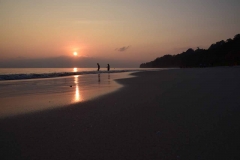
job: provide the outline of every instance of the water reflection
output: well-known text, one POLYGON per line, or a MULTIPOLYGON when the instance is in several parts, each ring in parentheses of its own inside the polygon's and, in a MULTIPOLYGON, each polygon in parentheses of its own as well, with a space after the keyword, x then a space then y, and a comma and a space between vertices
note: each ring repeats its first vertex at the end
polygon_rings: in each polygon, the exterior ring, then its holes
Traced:
POLYGON ((76 75, 74 77, 74 83, 76 88, 75 91, 74 102, 77 102, 82 101, 82 98, 80 94, 78 82, 78 77, 80 76, 76 75))
POLYGON ((98 74, 98 81, 100 84, 100 74, 98 74))
POLYGON ((77 72, 79 70, 77 68, 73 68, 73 72, 77 72))
POLYGON ((76 86, 75 97, 75 102, 76 102, 80 101, 80 97, 79 90, 78 86, 76 86))
POLYGON ((78 82, 78 77, 80 76, 76 75, 74 77, 74 84, 76 84, 77 86, 78 82))
POLYGON ((108 72, 108 84, 110 84, 110 74, 108 72))

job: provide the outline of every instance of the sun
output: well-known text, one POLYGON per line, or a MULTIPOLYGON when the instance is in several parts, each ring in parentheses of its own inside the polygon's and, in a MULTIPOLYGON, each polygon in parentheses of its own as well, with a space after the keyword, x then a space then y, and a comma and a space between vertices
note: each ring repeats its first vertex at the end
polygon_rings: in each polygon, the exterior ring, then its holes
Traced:
POLYGON ((76 56, 79 54, 77 52, 73 52, 73 55, 76 56))

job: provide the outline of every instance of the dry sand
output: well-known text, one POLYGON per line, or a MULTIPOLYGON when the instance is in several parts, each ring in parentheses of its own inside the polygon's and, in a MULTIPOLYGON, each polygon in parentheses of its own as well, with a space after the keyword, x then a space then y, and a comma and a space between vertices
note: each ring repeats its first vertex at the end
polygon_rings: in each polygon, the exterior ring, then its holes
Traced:
POLYGON ((1 159, 41 159, 45 160, 62 159, 161 159, 167 159, 171 160, 176 159, 212 159, 240 159, 239 149, 240 145, 239 141, 240 129, 239 125, 240 117, 240 67, 224 67, 222 68, 182 69, 135 73, 137 77, 118 80, 118 82, 126 86, 121 89, 113 93, 103 96, 91 101, 85 102, 59 109, 0 120, 0 140, 1 159))

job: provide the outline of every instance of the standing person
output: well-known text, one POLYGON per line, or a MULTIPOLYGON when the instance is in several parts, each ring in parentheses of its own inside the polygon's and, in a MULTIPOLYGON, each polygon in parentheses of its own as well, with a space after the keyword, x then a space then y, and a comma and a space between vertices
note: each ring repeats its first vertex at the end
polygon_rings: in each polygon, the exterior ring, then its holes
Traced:
POLYGON ((98 72, 100 70, 100 66, 99 63, 97 63, 98 67, 98 72))
POLYGON ((107 67, 108 71, 110 70, 110 66, 109 63, 107 67))

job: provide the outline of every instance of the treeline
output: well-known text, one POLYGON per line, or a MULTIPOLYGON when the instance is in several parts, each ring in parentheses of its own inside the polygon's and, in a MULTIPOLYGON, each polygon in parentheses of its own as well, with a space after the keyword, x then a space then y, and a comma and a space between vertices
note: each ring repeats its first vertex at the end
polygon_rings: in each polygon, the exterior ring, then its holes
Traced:
POLYGON ((183 68, 188 67, 204 67, 223 66, 227 66, 240 65, 240 34, 238 34, 232 39, 227 39, 226 41, 222 40, 213 44, 207 49, 203 49, 197 48, 199 49, 194 50, 191 48, 186 51, 176 55, 165 55, 161 57, 157 58, 153 61, 141 64, 139 68, 158 68, 175 67, 179 67, 183 68))

